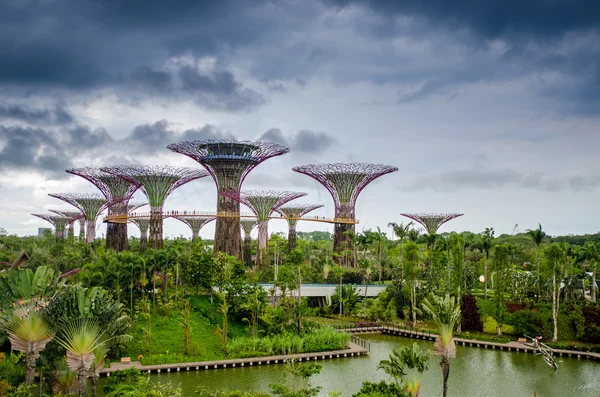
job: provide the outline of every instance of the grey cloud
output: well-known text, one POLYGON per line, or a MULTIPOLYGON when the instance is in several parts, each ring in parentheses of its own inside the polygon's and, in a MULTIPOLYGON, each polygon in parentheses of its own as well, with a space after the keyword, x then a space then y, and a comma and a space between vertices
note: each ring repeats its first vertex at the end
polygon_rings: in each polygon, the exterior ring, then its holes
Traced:
POLYGON ((569 188, 576 191, 583 190, 592 190, 600 186, 600 176, 583 177, 579 176, 567 177, 557 177, 545 175, 541 172, 536 172, 529 174, 523 174, 511 169, 496 170, 482 169, 465 169, 445 172, 437 175, 423 176, 400 188, 406 191, 420 191, 430 189, 445 192, 454 192, 460 189, 495 189, 507 186, 514 186, 522 188, 554 192, 569 188))
POLYGON ((22 121, 29 124, 44 125, 64 125, 73 123, 75 121, 72 115, 62 104, 58 104, 51 108, 31 108, 24 105, 16 104, 0 104, 0 119, 9 119, 22 121))
POLYGON ((65 179, 69 176, 63 171, 73 166, 73 159, 79 156, 85 155, 97 149, 106 147, 112 140, 104 130, 92 130, 87 127, 78 126, 70 129, 48 130, 40 128, 9 126, 0 126, 0 169, 7 170, 22 170, 38 172, 53 178, 65 179))
POLYGON ((323 132, 317 132, 309 130, 300 130, 294 135, 285 137, 280 129, 273 128, 266 131, 258 140, 276 143, 290 147, 292 154, 295 152, 299 152, 305 154, 316 154, 324 152, 337 142, 333 137, 323 132))
POLYGON ((145 124, 136 126, 129 135, 120 141, 124 147, 127 147, 131 153, 145 155, 159 153, 166 150, 166 146, 171 143, 186 140, 222 139, 235 138, 232 134, 221 131, 214 125, 206 125, 197 129, 190 129, 183 131, 178 131, 172 128, 168 121, 163 119, 158 121, 153 124, 145 124))

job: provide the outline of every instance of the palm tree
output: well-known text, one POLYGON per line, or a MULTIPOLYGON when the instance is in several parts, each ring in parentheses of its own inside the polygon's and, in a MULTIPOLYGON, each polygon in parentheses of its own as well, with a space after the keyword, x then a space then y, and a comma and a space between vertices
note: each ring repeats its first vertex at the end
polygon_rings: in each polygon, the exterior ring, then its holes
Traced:
POLYGON ((85 397, 87 393, 86 381, 88 373, 92 368, 96 359, 93 351, 100 351, 97 349, 107 348, 110 343, 114 342, 118 339, 122 341, 130 339, 129 335, 122 335, 109 339, 104 339, 104 332, 97 321, 83 318, 78 319, 65 325, 60 337, 56 337, 56 342, 67 350, 67 366, 72 370, 78 372, 79 395, 85 397))
POLYGON ((600 261, 600 251, 595 243, 591 242, 588 242, 583 249, 583 254, 585 258, 589 263, 589 268, 592 273, 592 281, 591 296, 592 302, 596 302, 597 298, 597 294, 596 277, 596 273, 598 265, 600 261))
POLYGON ((49 325, 35 308, 30 306, 16 309, 9 320, 4 324, 4 328, 7 333, 12 349, 18 351, 25 353, 26 359, 26 383, 29 385, 33 384, 35 377, 35 370, 36 362, 40 355, 47 345, 52 339, 54 334, 49 325))
POLYGON ((405 259, 404 266, 404 273, 410 292, 412 323, 413 328, 416 327, 417 303, 417 293, 416 289, 417 285, 417 280, 419 279, 421 272, 419 265, 419 249, 416 243, 411 241, 404 246, 404 255, 405 259))
POLYGON ((398 383, 405 380, 404 378, 409 374, 409 378, 404 384, 405 391, 412 397, 418 397, 420 392, 420 377, 429 367, 430 352, 421 350, 417 343, 413 343, 411 346, 399 347, 394 348, 392 354, 389 355, 389 360, 384 360, 380 361, 378 368, 383 370, 398 383))
POLYGON ((453 336, 454 328, 460 317, 460 305, 447 293, 444 298, 431 294, 429 298, 424 298, 421 304, 424 311, 430 315, 436 324, 439 330, 439 335, 436 339, 433 349, 434 354, 441 357, 440 365, 442 369, 443 377, 443 397, 447 397, 448 380, 450 367, 449 359, 456 357, 456 348, 453 336))
POLYGON ((553 321, 554 329, 552 342, 556 342, 558 338, 558 321, 560 298, 560 284, 557 283, 557 272, 558 274, 558 283, 562 280, 563 272, 566 265, 567 248, 559 243, 553 243, 544 249, 543 253, 547 260, 552 266, 553 285, 552 302, 553 321))
POLYGON ((407 234, 408 239, 413 242, 416 243, 418 243, 421 236, 421 232, 417 229, 410 229, 407 234))
POLYGON ((479 236, 479 240, 477 243, 478 247, 481 251, 485 253, 486 258, 484 262, 484 297, 487 298, 487 294, 488 276, 487 277, 488 269, 488 265, 490 253, 493 246, 494 240, 494 236, 495 232, 493 228, 486 228, 479 236))
POLYGON ((526 233, 532 240, 536 247, 536 261, 537 261, 536 265, 537 269, 536 268, 537 277, 536 275, 537 297, 535 298, 539 299, 540 293, 540 257, 539 255, 540 251, 540 247, 543 242, 548 235, 542 230, 542 226, 539 222, 537 229, 527 230, 526 233))
POLYGON ((392 222, 388 223, 388 226, 392 228, 395 236, 399 238, 400 244, 400 266, 402 266, 403 252, 403 244, 404 240, 408 238, 409 231, 414 222, 411 221, 405 225, 404 223, 396 224, 398 223, 392 222))

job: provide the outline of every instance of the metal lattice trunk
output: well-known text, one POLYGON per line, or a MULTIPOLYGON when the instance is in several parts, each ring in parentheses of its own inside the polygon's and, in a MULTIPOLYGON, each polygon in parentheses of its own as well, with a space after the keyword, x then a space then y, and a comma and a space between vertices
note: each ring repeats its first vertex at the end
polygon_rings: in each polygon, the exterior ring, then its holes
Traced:
POLYGON ((81 218, 80 220, 79 218, 79 240, 81 241, 85 241, 85 226, 86 222, 85 218, 81 218))
POLYGON ((56 214, 31 214, 50 223, 54 226, 55 230, 55 236, 56 240, 64 239, 65 228, 70 219, 62 215, 56 214))
MULTIPOLYGON (((200 141, 186 141, 175 144, 167 145, 170 150, 188 156, 204 166, 211 175, 217 186, 217 212, 229 214, 239 214, 240 208, 239 203, 232 197, 239 196, 243 182, 250 171, 267 159, 287 153, 289 149, 283 146, 271 143, 230 140, 204 140, 200 141)), ((222 252, 241 258, 241 246, 240 242, 241 236, 239 232, 240 224, 239 217, 231 216, 219 216, 216 220, 214 248, 215 253, 222 252)))
POLYGON ((132 222, 137 225, 140 230, 140 252, 142 253, 146 251, 148 244, 148 231, 149 227, 150 219, 149 217, 135 217, 137 218, 132 218, 132 222))
POLYGON ((270 260, 268 246, 268 221, 271 214, 290 201, 306 195, 306 193, 300 192, 272 191, 268 190, 259 190, 255 191, 243 191, 238 195, 231 195, 230 197, 242 203, 251 209, 256 216, 258 221, 258 246, 256 258, 256 266, 270 268, 270 260))
POLYGON ((245 218, 247 219, 241 219, 240 223, 244 233, 243 260, 247 267, 252 267, 252 238, 251 234, 253 229, 257 224, 257 220, 253 218, 251 219, 245 218))
POLYGON ((294 167, 293 171, 304 174, 318 181, 329 191, 333 199, 335 207, 335 219, 340 221, 335 223, 334 234, 334 251, 339 252, 349 248, 352 244, 346 232, 355 229, 353 222, 355 218, 355 207, 358 196, 367 185, 383 175, 393 172, 398 171, 397 167, 379 164, 357 163, 329 163, 327 164, 311 164, 294 167))
POLYGON ((179 187, 192 181, 209 175, 207 171, 190 168, 165 166, 152 166, 136 165, 130 166, 124 165, 118 166, 101 168, 101 171, 117 176, 126 180, 133 184, 138 184, 148 200, 150 207, 149 234, 149 247, 159 249, 163 247, 163 208, 165 201, 172 192, 179 187))

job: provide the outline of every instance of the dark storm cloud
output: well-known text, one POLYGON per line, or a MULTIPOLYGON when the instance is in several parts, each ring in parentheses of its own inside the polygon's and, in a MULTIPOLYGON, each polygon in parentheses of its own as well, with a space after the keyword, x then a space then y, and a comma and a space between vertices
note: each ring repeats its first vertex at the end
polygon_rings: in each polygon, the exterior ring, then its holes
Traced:
POLYGON ((189 129, 182 132, 173 129, 167 120, 161 120, 151 124, 145 124, 136 126, 128 136, 124 138, 121 142, 123 146, 128 147, 131 153, 136 154, 150 155, 166 151, 166 146, 171 143, 182 141, 212 139, 219 139, 236 138, 230 134, 219 130, 213 125, 206 125, 197 129, 189 129))
POLYGON ((528 189, 532 189, 553 192, 569 189, 576 191, 590 191, 600 187, 600 176, 581 176, 563 177, 549 176, 539 172, 525 174, 509 169, 498 170, 480 169, 466 169, 445 172, 437 175, 433 175, 416 178, 409 184, 400 189, 407 191, 418 191, 431 189, 435 191, 454 192, 463 189, 496 189, 513 186, 528 189))
POLYGON ((5 170, 30 171, 37 172, 52 178, 65 179, 69 176, 63 170, 73 167, 73 160, 78 156, 84 156, 96 150, 106 150, 107 145, 113 142, 111 137, 103 130, 92 130, 87 127, 79 126, 55 131, 38 128, 0 125, 0 169, 5 170))
POLYGON ((0 85, 24 92, 46 92, 50 89, 64 89, 80 91, 110 87, 122 96, 135 95, 131 88, 138 88, 142 94, 159 93, 170 97, 174 90, 186 91, 199 106, 230 111, 250 110, 264 103, 264 98, 258 93, 243 86, 230 70, 222 66, 209 73, 202 74, 189 67, 173 71, 164 71, 159 67, 173 57, 189 54, 196 58, 216 56, 223 47, 232 48, 262 34, 268 29, 254 5, 235 1, 208 2, 184 1, 173 2, 155 1, 107 1, 83 0, 75 3, 64 0, 49 1, 4 2, 0 4, 0 36, 7 40, 0 40, 0 85))
POLYGON ((292 136, 285 137, 280 129, 276 128, 271 128, 264 133, 258 140, 276 143, 289 147, 291 149, 292 153, 299 152, 303 154, 316 154, 324 152, 337 142, 333 137, 323 132, 316 132, 309 130, 301 130, 292 136))
POLYGON ((51 108, 31 108, 24 105, 16 104, 0 104, 0 120, 7 119, 22 121, 29 124, 52 125, 62 125, 69 124, 74 122, 74 118, 68 110, 62 104, 58 104, 51 108))
POLYGON ((524 2, 516 0, 490 0, 482 2, 459 1, 451 2, 444 0, 327 0, 328 3, 343 7, 354 5, 359 5, 367 7, 386 15, 396 15, 412 16, 426 19, 435 25, 447 25, 457 28, 467 27, 472 31, 485 38, 512 37, 518 39, 524 36, 535 38, 544 38, 555 37, 574 30, 597 29, 600 23, 600 3, 595 0, 557 0, 553 1, 543 0, 529 0, 524 2))

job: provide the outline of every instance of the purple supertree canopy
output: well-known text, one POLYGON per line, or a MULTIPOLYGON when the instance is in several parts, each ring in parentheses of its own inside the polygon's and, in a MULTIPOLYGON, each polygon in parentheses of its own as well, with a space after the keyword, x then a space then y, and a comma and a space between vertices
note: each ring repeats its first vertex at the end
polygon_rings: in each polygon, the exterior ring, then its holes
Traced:
POLYGON ((49 211, 61 216, 69 218, 69 222, 73 222, 80 219, 85 217, 85 215, 80 211, 57 210, 56 210, 49 210, 49 211))
POLYGON ((250 208, 253 213, 257 216, 259 222, 266 221, 272 212, 277 210, 280 207, 293 200, 307 195, 307 193, 301 192, 278 191, 272 190, 253 190, 251 191, 243 191, 238 194, 233 194, 222 193, 226 196, 238 201, 250 208))
POLYGON ((148 203, 141 203, 137 202, 135 203, 129 203, 127 207, 127 214, 131 214, 132 213, 138 209, 144 206, 148 205, 148 203))
POLYGON ((104 196, 109 202, 118 201, 126 203, 140 186, 139 182, 124 179, 104 171, 99 168, 86 167, 82 168, 76 168, 65 170, 68 173, 79 176, 87 180, 98 188, 104 196))
POLYGON ((118 176, 132 183, 139 184, 147 197, 151 207, 161 207, 168 196, 177 188, 189 182, 209 175, 207 171, 192 168, 167 166, 125 165, 120 166, 106 167, 101 168, 102 171, 118 176))
POLYGON ((57 231, 64 230, 66 224, 70 222, 69 218, 62 215, 54 214, 46 214, 34 213, 30 215, 32 215, 42 219, 50 223, 54 226, 57 231))
POLYGON ((401 214, 401 215, 413 220, 417 222, 423 226, 429 234, 433 234, 437 233, 438 229, 445 223, 451 220, 464 215, 459 213, 414 213, 410 214, 405 213, 401 214))
POLYGON ((62 200, 74 206, 85 215, 86 220, 91 221, 95 221, 99 213, 103 211, 110 203, 102 196, 94 194, 86 193, 50 193, 49 196, 62 200))
POLYGON ((287 219, 287 220, 290 225, 296 224, 299 218, 301 218, 310 212, 319 208, 323 208, 323 205, 301 204, 295 204, 291 203, 293 204, 283 206, 277 209, 277 212, 287 219))
POLYGON ((203 165, 211 175, 221 191, 239 191, 240 187, 248 173, 258 165, 269 158, 289 153, 289 148, 273 143, 230 140, 197 140, 195 141, 185 141, 168 145, 167 148, 175 152, 186 155, 203 165))
POLYGON ((245 235, 249 235, 252 231, 253 228, 258 224, 258 220, 255 218, 242 218, 240 221, 240 225, 245 235))
POLYGON ((358 163, 328 163, 324 164, 311 164, 294 167, 293 171, 304 174, 311 177, 319 182, 329 191, 333 198, 336 209, 344 208, 354 214, 354 209, 358 196, 363 189, 370 183, 381 176, 398 170, 398 168, 391 166, 378 164, 358 163))

